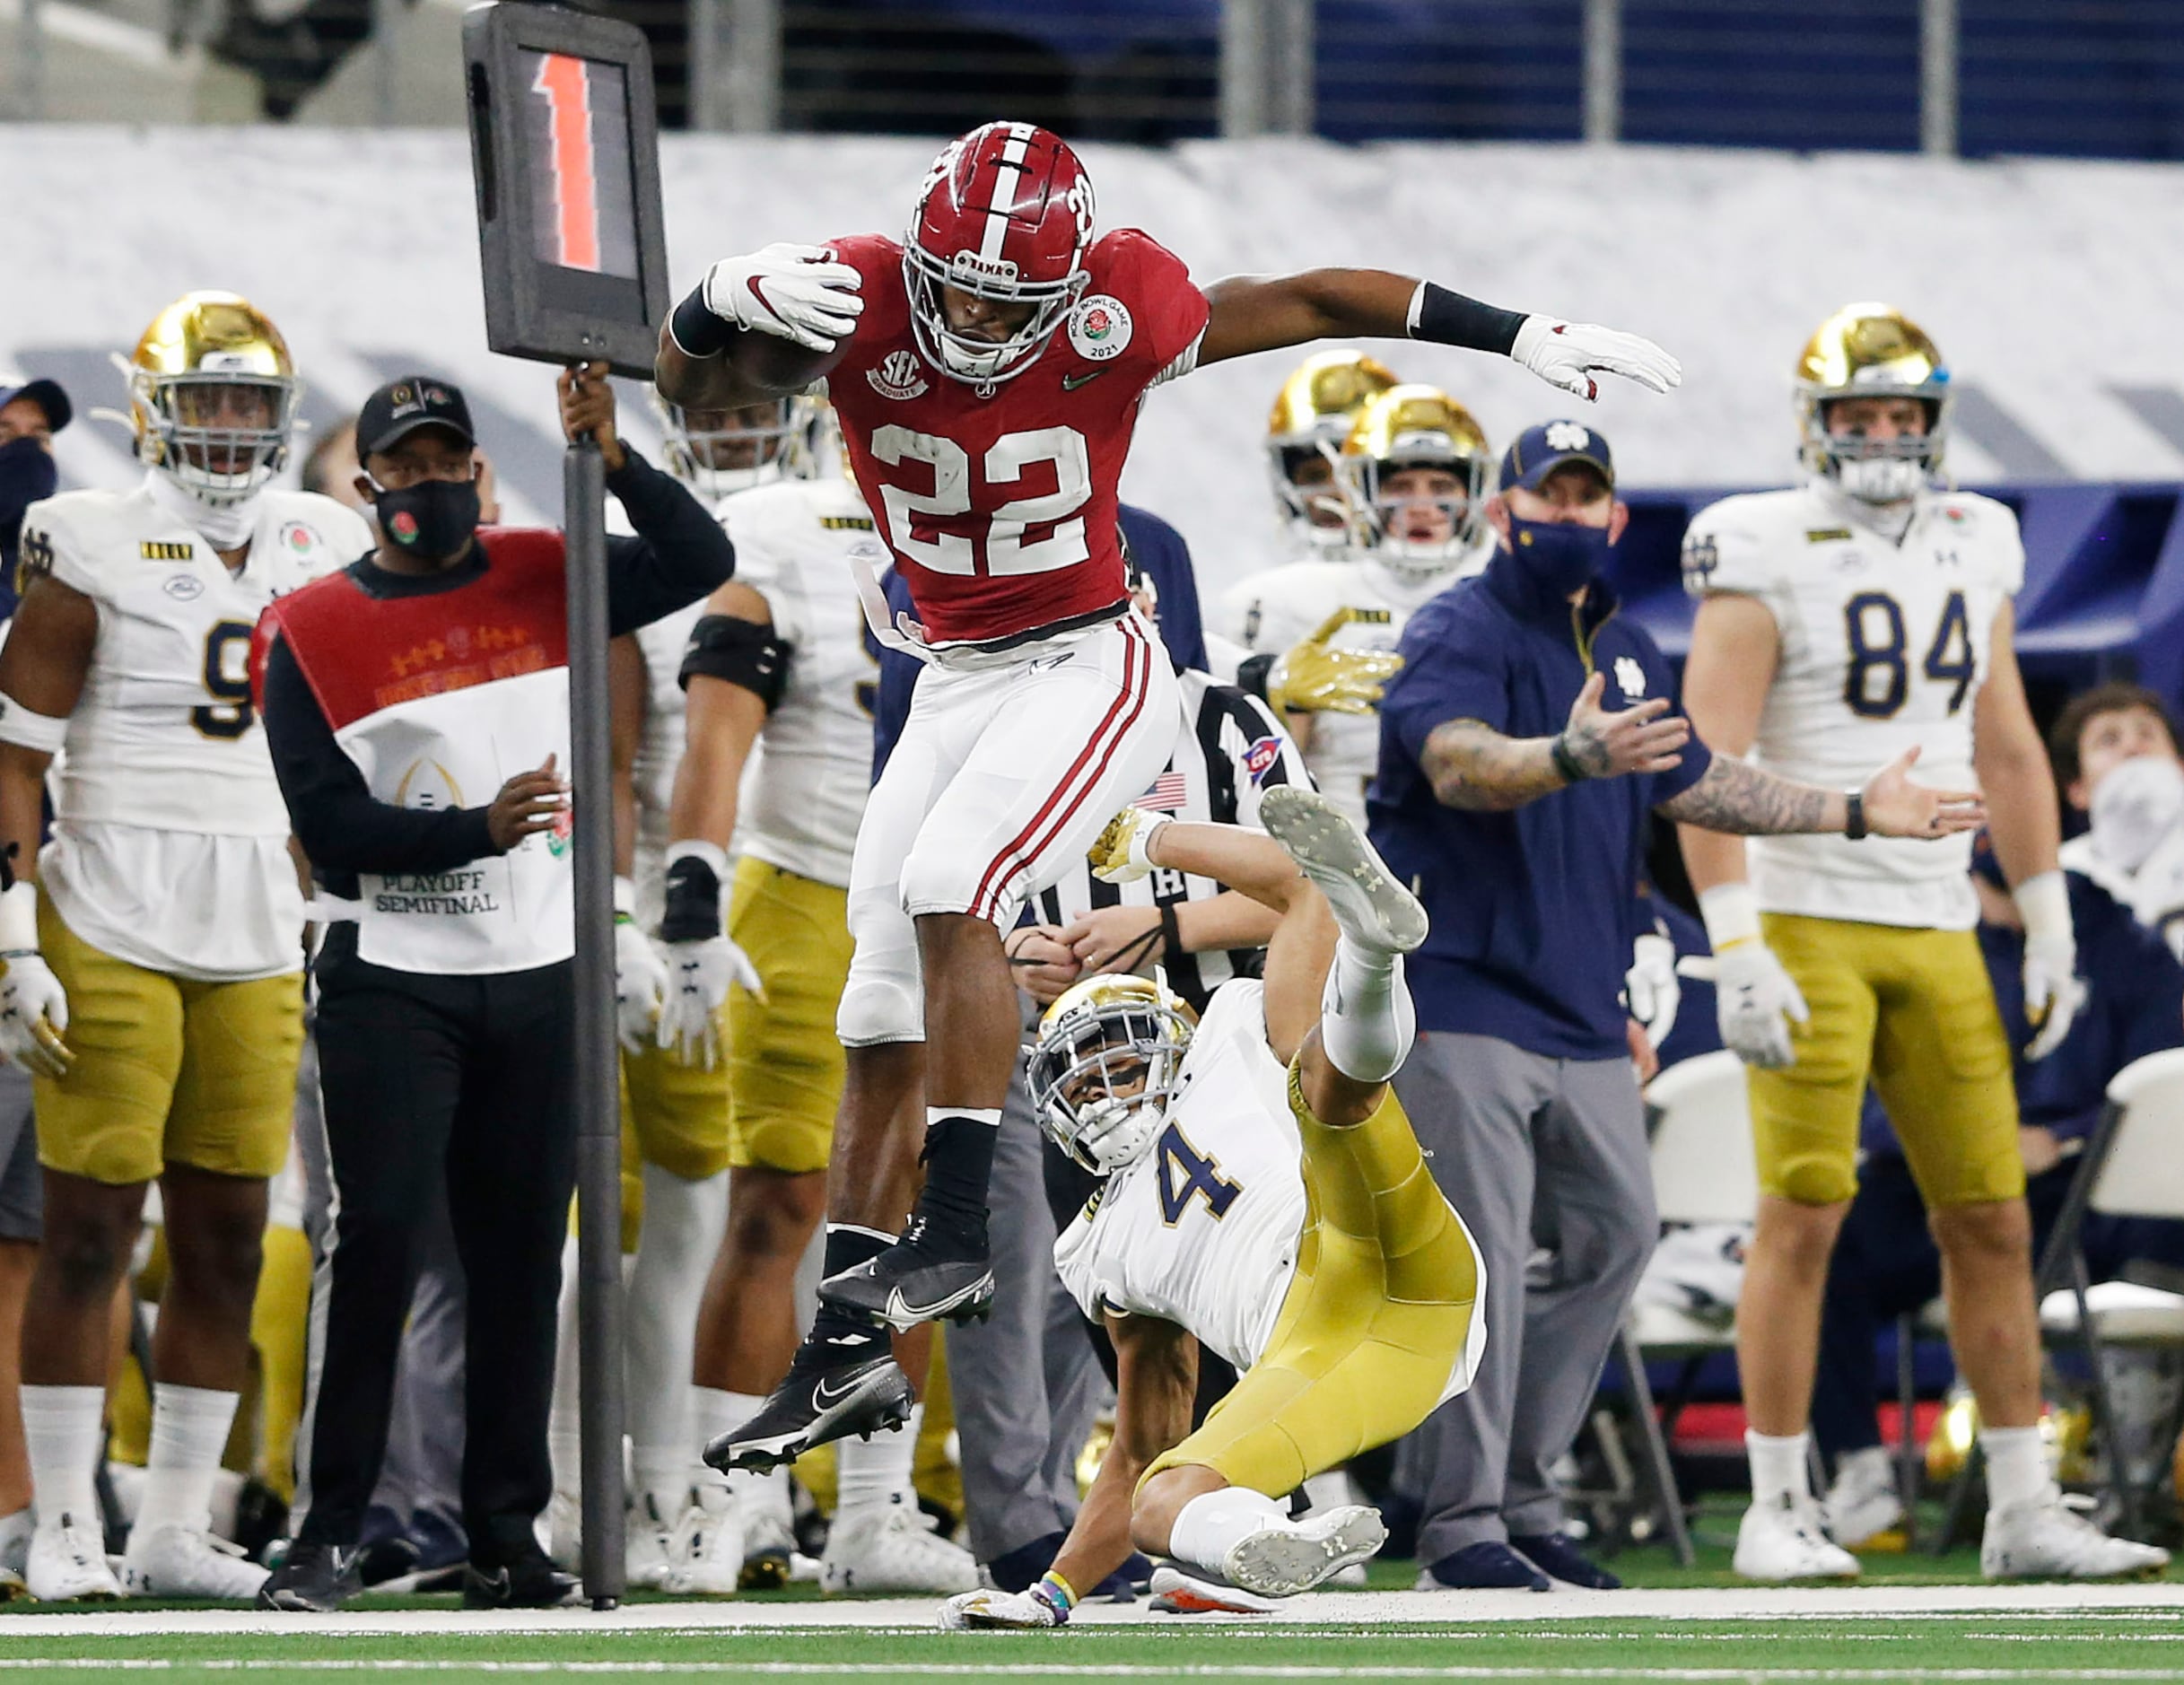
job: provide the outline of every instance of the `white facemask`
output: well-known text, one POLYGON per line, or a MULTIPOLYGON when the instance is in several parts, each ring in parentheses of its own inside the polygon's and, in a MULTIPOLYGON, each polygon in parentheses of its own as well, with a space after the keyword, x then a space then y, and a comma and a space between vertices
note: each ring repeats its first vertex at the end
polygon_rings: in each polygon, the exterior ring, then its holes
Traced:
POLYGON ((231 551, 247 545, 256 528, 259 502, 256 495, 233 502, 212 504, 197 498, 168 476, 154 470, 148 474, 146 483, 154 503, 167 515, 190 527, 220 551, 231 551))
POLYGON ((2092 850, 2105 861, 2127 874, 2137 871, 2184 816, 2184 767, 2167 755, 2136 755, 2113 768, 2093 790, 2091 816, 2092 850))
POLYGON ((1926 482, 1926 468, 1922 462, 1902 458, 1876 458, 1839 461, 1836 470, 1839 482, 1846 494, 1872 504, 1890 504, 1904 502, 1915 496, 1926 482))

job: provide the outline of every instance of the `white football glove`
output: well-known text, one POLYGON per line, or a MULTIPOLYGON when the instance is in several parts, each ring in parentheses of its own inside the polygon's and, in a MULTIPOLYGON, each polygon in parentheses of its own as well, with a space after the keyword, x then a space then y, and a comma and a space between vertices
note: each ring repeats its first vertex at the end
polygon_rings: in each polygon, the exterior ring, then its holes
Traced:
POLYGON ((39 1075, 57 1079, 66 1076, 74 1056, 60 1039, 68 1024, 68 1008, 65 991, 43 957, 34 951, 18 951, 0 964, 0 1055, 39 1075))
POLYGON ((666 995, 658 1017, 658 1045, 672 1051, 683 1064, 712 1069, 719 1056, 718 1015, 733 983, 764 1000, 765 992, 756 965, 738 945, 724 935, 699 940, 664 944, 668 973, 666 995))
POLYGON ((940 1608, 936 1621, 940 1629, 953 1631, 986 1629, 1025 1630, 1055 1628, 1062 1624, 1062 1616, 1054 1604, 1027 1593, 1011 1593, 985 1588, 951 1596, 940 1608))
POLYGON ((2035 1033, 2024 1053, 2029 1061, 2043 1059, 2061 1045, 2089 994, 2086 984, 2076 975, 2076 952, 2066 886, 2060 870, 2042 874, 2020 884, 2013 894, 2026 928, 2022 976, 2027 1020, 2035 1033))
POLYGON ((860 292, 862 278, 854 267, 829 258, 821 248, 782 242, 767 246, 757 252, 720 260, 710 268, 703 284, 703 301, 716 316, 739 327, 787 339, 817 352, 829 352, 853 330, 865 304, 860 292))
POLYGON ((1795 1061, 1789 1023, 1808 1024, 1810 1013, 1798 988, 1775 955, 1760 941, 1753 938, 1717 953, 1713 961, 1719 1033, 1724 1043, 1747 1064, 1765 1069, 1785 1068, 1795 1061))
POLYGON ((1624 377, 1661 394, 1681 384, 1681 363, 1658 345, 1644 337, 1592 324, 1574 323, 1535 313, 1524 319, 1509 353, 1510 358, 1551 385, 1590 401, 1599 394, 1592 371, 1603 371, 1624 377))
POLYGON ((615 928, 615 942, 617 1038, 625 1051, 636 1054, 654 1033, 667 984, 667 968, 652 941, 634 921, 618 921, 615 928))
POLYGON ((1648 1043, 1656 1052, 1673 1031, 1682 1000, 1673 942, 1655 931, 1641 933, 1634 941, 1633 962, 1624 979, 1629 1012, 1643 1027, 1648 1043))

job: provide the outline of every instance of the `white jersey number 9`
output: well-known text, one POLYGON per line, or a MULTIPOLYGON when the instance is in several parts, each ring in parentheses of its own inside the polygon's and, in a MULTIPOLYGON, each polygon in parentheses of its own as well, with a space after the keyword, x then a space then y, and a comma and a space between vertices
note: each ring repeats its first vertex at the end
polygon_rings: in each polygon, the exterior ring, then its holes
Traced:
POLYGON ((878 487, 891 547, 899 554, 934 572, 956 574, 1022 575, 1057 571, 1089 558, 1084 518, 1078 514, 1090 497, 1091 483, 1086 439, 1075 429, 1059 426, 1003 435, 986 452, 980 470, 988 487, 1020 483, 1034 466, 1052 463, 1057 485, 1054 492, 1012 499, 992 509, 983 539, 945 530, 928 539, 916 535, 913 521, 920 515, 947 521, 970 514, 974 504, 969 453, 950 439, 888 424, 875 431, 870 447, 876 459, 892 467, 909 460, 930 465, 934 480, 930 493, 885 483, 878 487), (1049 536, 1027 541, 1025 535, 1032 527, 1052 526, 1049 536))

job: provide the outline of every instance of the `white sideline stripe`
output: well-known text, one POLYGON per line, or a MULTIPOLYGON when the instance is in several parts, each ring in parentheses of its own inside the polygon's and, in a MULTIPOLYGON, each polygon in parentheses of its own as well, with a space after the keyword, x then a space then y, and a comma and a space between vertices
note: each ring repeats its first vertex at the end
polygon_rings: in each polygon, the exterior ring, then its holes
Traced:
MULTIPOLYGON (((2184 1581, 2120 1585, 1744 1586, 1607 1592, 1330 1592, 1293 1598, 1266 1615, 1155 1617, 1138 1605, 1085 1604, 1073 1612, 1071 1626, 1219 1624, 1234 1632, 1299 1626, 1386 1638, 1390 1627, 1432 1629, 1423 1637, 1516 1623, 1542 1628, 1573 1620, 1627 1622, 1920 1619, 2065 1615, 2098 1619, 2110 1611, 2130 1611, 2133 1620, 2184 1620, 2184 1581)), ((705 1634, 752 1631, 873 1629, 911 1634, 931 1633, 939 1599, 921 1597, 764 1604, 744 1602, 642 1603, 611 1611, 466 1611, 448 1609, 350 1611, 314 1615, 227 1609, 131 1611, 125 1605, 94 1613, 0 1615, 0 1668, 15 1638, 235 1634, 405 1635, 660 1631, 705 1634)))
POLYGON ((1136 1664, 1045 1663, 1030 1660, 1008 1664, 677 1662, 632 1662, 408 1660, 361 1657, 338 1659, 25 1658, 9 1660, 10 1670, 157 1672, 187 1670, 250 1673, 478 1673, 530 1675, 727 1677, 869 1676, 887 1677, 946 1675, 983 1678, 1383 1680, 1413 1679, 1728 1681, 2173 1681, 2174 1670, 2109 1668, 1900 1668, 1877 1669, 1737 1667, 1680 1668, 1487 1666, 1136 1664))
MULTIPOLYGON (((169 68, 195 65, 196 56, 190 52, 170 53, 162 34, 62 0, 47 0, 38 12, 42 31, 51 37, 148 67, 169 68)), ((0 19, 20 23, 22 13, 22 0, 0 0, 0 19)))

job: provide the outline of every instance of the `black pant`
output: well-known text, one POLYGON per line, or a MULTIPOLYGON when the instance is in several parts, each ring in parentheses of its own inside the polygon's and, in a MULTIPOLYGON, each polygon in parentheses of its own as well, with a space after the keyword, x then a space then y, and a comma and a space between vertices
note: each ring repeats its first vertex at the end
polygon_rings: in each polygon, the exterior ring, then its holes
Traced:
POLYGON ((468 1293, 462 1508, 474 1560, 492 1567, 532 1549, 532 1524, 552 1494, 547 1444, 561 1262, 574 1174, 573 989, 570 965, 483 976, 440 976, 391 971, 355 958, 352 938, 321 958, 317 1035, 336 1209, 328 1258, 317 1288, 325 1303, 325 1354, 310 1424, 310 1504, 300 1541, 353 1547, 384 1456, 395 1369, 417 1269, 417 1230, 433 1205, 422 1189, 441 1175, 468 1293))

